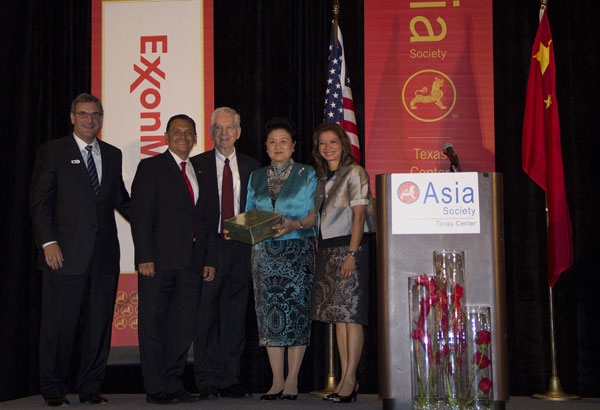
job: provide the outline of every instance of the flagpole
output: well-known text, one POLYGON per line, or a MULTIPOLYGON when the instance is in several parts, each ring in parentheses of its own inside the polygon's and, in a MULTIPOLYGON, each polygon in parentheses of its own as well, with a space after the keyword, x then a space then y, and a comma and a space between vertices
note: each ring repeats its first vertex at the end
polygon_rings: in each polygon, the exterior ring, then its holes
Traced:
MULTIPOLYGON (((328 344, 327 357, 328 369, 324 389, 317 391, 311 391, 309 394, 323 396, 334 392, 338 382, 335 372, 334 366, 335 362, 334 333, 334 324, 331 323, 327 324, 328 334, 328 344)), ((339 0, 333 0, 333 12, 334 34, 334 42, 337 50, 338 45, 338 23, 340 6, 339 8, 339 0)))
POLYGON ((334 34, 334 41, 335 46, 336 50, 338 46, 338 28, 339 12, 340 8, 339 4, 339 0, 334 0, 333 6, 334 34))
MULTIPOLYGON (((558 374, 556 362, 556 349, 555 336, 554 315, 553 292, 552 286, 549 284, 548 288, 549 290, 549 304, 550 326, 550 337, 551 359, 551 366, 552 372, 547 391, 542 394, 533 394, 532 398, 537 399, 557 401, 579 400, 581 396, 568 394, 563 391, 558 374)), ((547 197, 546 198, 546 213, 547 233, 548 231, 549 223, 547 197)), ((547 0, 543 0, 544 7, 547 0)))

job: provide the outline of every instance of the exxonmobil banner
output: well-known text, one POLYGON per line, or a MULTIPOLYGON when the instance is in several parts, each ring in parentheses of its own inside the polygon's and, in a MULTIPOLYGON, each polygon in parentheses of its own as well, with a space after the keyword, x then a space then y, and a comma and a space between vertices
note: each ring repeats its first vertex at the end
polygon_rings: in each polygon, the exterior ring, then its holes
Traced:
MULTIPOLYGON (((213 0, 145 0, 123 1, 92 0, 92 92, 102 100, 104 108, 103 140, 120 148, 123 152, 123 176, 126 186, 130 189, 139 160, 163 152, 166 148, 164 136, 168 119, 173 115, 183 113, 191 116, 196 122, 198 142, 191 156, 212 147, 212 139, 207 137, 214 96, 213 87, 213 0)), ((121 272, 113 323, 112 346, 137 346, 137 277, 134 266, 134 253, 129 224, 118 215, 118 226, 121 249, 121 272)))
POLYGON ((365 150, 366 166, 374 182, 375 175, 385 173, 428 173, 449 171, 449 161, 444 151, 444 144, 450 144, 459 156, 463 171, 491 171, 495 169, 494 152, 493 55, 492 0, 423 1, 365 0, 364 12, 365 36, 365 150))

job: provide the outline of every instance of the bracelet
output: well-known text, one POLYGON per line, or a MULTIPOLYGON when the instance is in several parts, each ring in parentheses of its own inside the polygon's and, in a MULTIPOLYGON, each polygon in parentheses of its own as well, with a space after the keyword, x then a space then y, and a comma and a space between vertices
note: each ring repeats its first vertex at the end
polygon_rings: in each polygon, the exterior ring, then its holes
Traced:
POLYGON ((356 258, 357 254, 357 251, 355 251, 349 250, 348 253, 348 255, 354 258, 356 258))
POLYGON ((305 229, 304 228, 304 226, 302 222, 302 219, 301 219, 299 220, 298 220, 300 227, 301 230, 305 229))

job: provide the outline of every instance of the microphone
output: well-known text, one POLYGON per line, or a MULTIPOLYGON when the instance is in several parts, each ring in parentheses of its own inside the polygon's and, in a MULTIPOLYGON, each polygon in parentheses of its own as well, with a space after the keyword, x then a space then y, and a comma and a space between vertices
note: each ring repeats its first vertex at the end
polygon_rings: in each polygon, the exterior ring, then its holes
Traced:
POLYGON ((451 172, 461 172, 461 169, 458 157, 456 153, 455 153, 453 149, 452 144, 448 143, 446 143, 443 147, 444 153, 446 153, 449 158, 451 162, 450 169, 451 172))

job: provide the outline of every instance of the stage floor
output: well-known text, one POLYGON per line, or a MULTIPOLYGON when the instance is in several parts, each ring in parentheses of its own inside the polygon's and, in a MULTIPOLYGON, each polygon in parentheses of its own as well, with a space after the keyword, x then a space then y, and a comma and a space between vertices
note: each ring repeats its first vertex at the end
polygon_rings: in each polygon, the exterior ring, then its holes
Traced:
MULTIPOLYGON (((102 409, 123 410, 154 408, 173 408, 239 410, 287 410, 292 409, 331 410, 332 406, 338 410, 339 405, 335 405, 324 401, 318 397, 305 394, 301 394, 296 402, 284 402, 280 401, 268 402, 262 402, 257 399, 261 396, 256 393, 253 398, 243 399, 220 399, 201 401, 196 403, 165 406, 146 404, 144 395, 136 394, 107 394, 106 396, 109 400, 108 406, 96 406, 79 403, 77 395, 69 395, 70 407, 87 408, 101 407, 102 409)), ((600 410, 600 399, 585 399, 576 401, 560 402, 555 402, 535 400, 528 397, 512 397, 506 406, 506 410, 600 410)), ((0 408, 8 410, 24 410, 46 408, 40 395, 10 401, 0 402, 0 408)), ((358 396, 358 401, 347 408, 354 410, 369 410, 382 409, 382 402, 377 395, 363 394, 358 396)))

